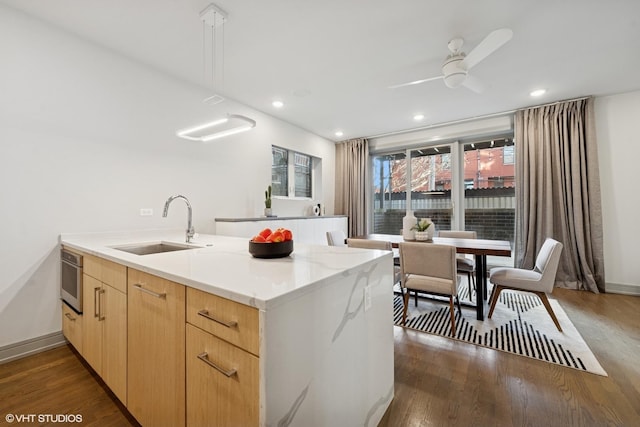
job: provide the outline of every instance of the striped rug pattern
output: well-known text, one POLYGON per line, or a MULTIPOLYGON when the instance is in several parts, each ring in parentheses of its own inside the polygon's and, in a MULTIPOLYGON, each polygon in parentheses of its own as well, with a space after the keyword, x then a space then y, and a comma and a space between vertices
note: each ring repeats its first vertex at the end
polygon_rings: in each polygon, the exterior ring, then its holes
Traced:
MULTIPOLYGON (((414 307, 414 296, 410 297, 407 321, 405 327, 446 337, 498 350, 512 353, 572 368, 606 376, 606 373, 597 361, 580 335, 557 302, 551 299, 553 308, 560 321, 564 332, 559 332, 548 315, 541 301, 536 295, 517 292, 503 291, 491 320, 476 321, 474 308, 463 307, 463 317, 455 307, 456 329, 454 337, 450 335, 451 326, 448 300, 440 300, 428 298, 419 298, 418 306, 414 307)), ((394 324, 402 326, 402 318, 403 304, 401 296, 394 296, 394 324)), ((465 287, 461 287, 461 301, 469 300, 465 287)))

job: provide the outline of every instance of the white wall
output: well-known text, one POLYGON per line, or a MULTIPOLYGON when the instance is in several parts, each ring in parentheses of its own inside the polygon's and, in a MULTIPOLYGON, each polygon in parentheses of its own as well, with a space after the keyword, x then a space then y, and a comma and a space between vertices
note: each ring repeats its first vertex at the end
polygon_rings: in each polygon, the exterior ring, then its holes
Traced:
POLYGON ((599 152, 600 177, 602 197, 606 291, 640 294, 640 264, 636 259, 638 252, 638 239, 640 235, 640 199, 638 195, 636 178, 640 167, 640 134, 638 130, 638 120, 640 116, 640 91, 597 98, 595 104, 596 124, 599 152))
MULTIPOLYGON (((194 210, 194 224, 198 232, 214 232, 214 217, 253 217, 262 214, 264 190, 270 182, 271 143, 322 158, 322 193, 316 201, 325 204, 327 214, 333 214, 335 148, 332 142, 232 101, 227 101, 214 107, 204 105, 201 100, 210 94, 205 90, 177 80, 0 5, 0 209, 0 347, 60 330, 58 234, 65 232, 77 232, 186 227, 186 206, 179 201, 173 202, 167 219, 160 216, 164 202, 170 195, 181 193, 189 198, 194 210), (175 131, 228 113, 246 114, 257 121, 256 129, 205 145, 176 138, 175 131), (139 208, 154 208, 153 217, 139 217, 139 208)), ((311 201, 274 201, 274 212, 279 215, 301 215, 308 211, 311 201)))

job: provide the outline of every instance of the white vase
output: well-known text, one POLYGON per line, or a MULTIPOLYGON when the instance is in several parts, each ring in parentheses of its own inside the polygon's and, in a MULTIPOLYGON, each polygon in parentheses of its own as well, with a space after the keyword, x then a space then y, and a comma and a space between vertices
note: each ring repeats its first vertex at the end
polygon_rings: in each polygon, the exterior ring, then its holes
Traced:
POLYGON ((429 235, 428 231, 415 231, 415 240, 420 241, 425 241, 429 240, 429 235))
POLYGON ((417 221, 414 215, 412 210, 408 210, 406 214, 403 218, 403 224, 402 235, 405 240, 414 240, 414 231, 410 229, 415 226, 417 221))
POLYGON ((272 215, 272 209, 270 208, 265 208, 264 211, 265 216, 267 217, 271 217, 272 215))
POLYGON ((425 231, 428 235, 427 241, 428 240, 432 240, 434 236, 435 230, 435 224, 429 219, 431 218, 426 218, 424 219, 432 224, 425 231))

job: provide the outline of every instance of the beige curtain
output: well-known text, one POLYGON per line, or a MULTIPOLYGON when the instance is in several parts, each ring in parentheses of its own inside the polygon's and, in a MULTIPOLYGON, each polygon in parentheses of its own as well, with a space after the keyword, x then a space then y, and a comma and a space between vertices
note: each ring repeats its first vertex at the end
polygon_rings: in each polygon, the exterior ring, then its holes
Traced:
POLYGON ((349 237, 366 234, 366 209, 368 197, 368 191, 367 165, 369 161, 368 140, 360 138, 342 142, 336 145, 336 178, 335 201, 335 214, 348 215, 348 233, 349 237))
POLYGON ((604 290, 604 270, 601 202, 594 120, 593 99, 588 98, 516 111, 515 119, 516 171, 517 184, 516 189, 516 250, 517 264, 524 268, 531 268, 534 264, 536 256, 546 237, 551 237, 562 242, 564 246, 556 279, 556 286, 577 289, 585 289, 597 293, 604 290))

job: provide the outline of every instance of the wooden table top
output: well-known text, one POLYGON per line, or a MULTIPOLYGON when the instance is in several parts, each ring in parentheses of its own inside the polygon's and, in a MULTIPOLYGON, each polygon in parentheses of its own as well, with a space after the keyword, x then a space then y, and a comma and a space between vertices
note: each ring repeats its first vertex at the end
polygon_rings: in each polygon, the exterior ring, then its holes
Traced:
POLYGON ((434 237, 432 242, 422 241, 405 241, 401 235, 381 234, 370 234, 366 235, 358 236, 353 237, 371 240, 390 241, 393 247, 397 248, 399 243, 408 242, 430 243, 439 244, 445 244, 455 246, 458 253, 478 255, 484 255, 503 256, 507 257, 511 256, 511 245, 509 241, 478 239, 448 238, 442 237, 434 237))

